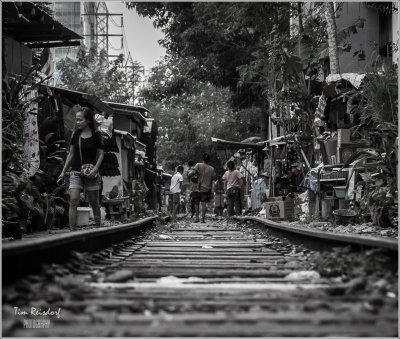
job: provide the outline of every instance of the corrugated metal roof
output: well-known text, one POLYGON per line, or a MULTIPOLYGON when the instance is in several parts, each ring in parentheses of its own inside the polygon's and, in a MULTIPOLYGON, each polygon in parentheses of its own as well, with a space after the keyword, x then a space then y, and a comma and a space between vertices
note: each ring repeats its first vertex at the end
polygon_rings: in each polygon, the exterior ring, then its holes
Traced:
POLYGON ((137 138, 128 132, 126 131, 118 130, 114 129, 114 133, 124 136, 125 136, 134 141, 135 145, 135 147, 139 150, 146 150, 146 145, 137 140, 137 138))
POLYGON ((2 30, 4 35, 24 44, 30 48, 58 47, 61 46, 75 46, 80 45, 80 40, 84 38, 63 25, 48 14, 37 5, 31 2, 2 2, 2 30))
POLYGON ((131 117, 141 126, 147 126, 146 118, 137 110, 137 106, 130 105, 111 102, 105 101, 106 104, 110 106, 113 110, 114 114, 118 114, 131 117))
POLYGON ((113 114, 113 109, 103 101, 98 98, 97 96, 88 94, 83 92, 80 92, 62 88, 49 86, 53 90, 63 95, 72 97, 77 98, 76 103, 79 103, 81 105, 87 105, 99 112, 104 114, 105 118, 107 118, 113 114))
POLYGON ((217 148, 220 147, 224 149, 226 148, 235 149, 243 149, 248 148, 257 149, 261 149, 265 146, 263 142, 258 143, 254 143, 238 142, 225 140, 212 137, 212 139, 211 137, 212 142, 216 144, 217 148))

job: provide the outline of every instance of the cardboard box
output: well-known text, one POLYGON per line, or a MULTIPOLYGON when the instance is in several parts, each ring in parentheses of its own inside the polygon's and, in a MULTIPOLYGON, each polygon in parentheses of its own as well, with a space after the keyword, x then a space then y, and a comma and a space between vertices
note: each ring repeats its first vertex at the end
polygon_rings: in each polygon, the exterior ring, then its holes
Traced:
POLYGON ((269 197, 267 198, 267 202, 283 201, 286 197, 278 196, 280 197, 269 197))
POLYGON ((294 205, 293 200, 289 197, 277 197, 273 198, 269 198, 266 204, 266 218, 270 220, 289 220, 294 218, 294 205))
POLYGON ((338 142, 337 147, 341 147, 342 144, 347 144, 351 143, 350 136, 350 129, 338 129, 338 142))
POLYGON ((323 142, 326 154, 326 159, 328 164, 334 164, 338 163, 337 158, 337 146, 338 140, 336 139, 331 139, 323 142))

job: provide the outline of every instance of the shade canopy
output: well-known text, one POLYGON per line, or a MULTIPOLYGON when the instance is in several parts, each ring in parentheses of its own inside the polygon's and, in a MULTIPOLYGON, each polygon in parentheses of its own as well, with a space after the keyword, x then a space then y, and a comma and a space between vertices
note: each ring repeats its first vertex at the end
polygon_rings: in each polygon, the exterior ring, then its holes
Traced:
POLYGON ((248 149, 248 148, 252 149, 261 150, 265 146, 264 142, 255 143, 247 142, 242 142, 230 141, 216 138, 212 137, 211 139, 214 144, 216 145, 216 149, 248 149))
POLYGON ((80 40, 84 38, 66 27, 56 20, 37 5, 31 2, 2 2, 2 26, 3 34, 21 43, 30 48, 45 48, 65 46, 75 46, 80 45, 80 40))

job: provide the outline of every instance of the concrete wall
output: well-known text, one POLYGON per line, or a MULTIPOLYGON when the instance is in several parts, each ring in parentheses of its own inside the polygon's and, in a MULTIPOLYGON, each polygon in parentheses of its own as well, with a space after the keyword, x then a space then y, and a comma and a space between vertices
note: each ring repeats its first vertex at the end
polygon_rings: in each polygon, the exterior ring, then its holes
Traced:
MULTIPOLYGON (((396 44, 398 48, 399 40, 399 33, 400 35, 399 29, 399 25, 400 11, 396 12, 392 16, 392 32, 393 42, 396 43, 396 44)), ((396 52, 394 49, 393 54, 393 62, 398 65, 399 63, 399 51, 397 48, 396 52)), ((394 6, 399 7, 399 3, 397 2, 393 2, 394 6)))
POLYGON ((375 44, 379 44, 379 13, 377 10, 366 7, 363 2, 344 2, 342 5, 342 10, 338 13, 338 17, 336 18, 337 30, 339 31, 354 24, 359 18, 365 18, 364 29, 357 28, 358 33, 349 35, 351 36, 347 40, 352 46, 350 52, 345 52, 339 56, 340 73, 353 73, 364 72, 368 59, 372 54, 375 44), (360 61, 357 56, 353 57, 353 53, 361 49, 365 50, 366 60, 364 61, 360 61))

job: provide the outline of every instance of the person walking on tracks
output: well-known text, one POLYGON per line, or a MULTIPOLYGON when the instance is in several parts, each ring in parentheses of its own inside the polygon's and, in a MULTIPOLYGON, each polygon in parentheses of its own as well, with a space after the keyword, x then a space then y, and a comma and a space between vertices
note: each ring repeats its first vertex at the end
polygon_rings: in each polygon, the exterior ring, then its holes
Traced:
POLYGON ((224 182, 220 173, 217 177, 217 179, 214 183, 214 202, 215 212, 217 217, 222 217, 223 215, 224 201, 224 182))
POLYGON ((177 168, 177 172, 175 173, 171 179, 170 189, 170 193, 172 196, 172 205, 173 207, 172 212, 172 216, 175 220, 177 212, 177 211, 179 207, 180 201, 181 186, 183 181, 183 177, 182 175, 184 168, 181 164, 177 168))
POLYGON ((187 174, 187 176, 191 184, 190 201, 190 205, 191 217, 192 219, 195 213, 195 199, 197 194, 196 189, 198 185, 198 174, 197 170, 194 169, 195 163, 196 165, 195 161, 191 160, 187 162, 189 167, 187 174))
POLYGON ((228 161, 227 165, 228 169, 224 174, 223 177, 225 188, 225 192, 227 196, 228 216, 241 215, 241 187, 243 186, 243 182, 244 176, 239 171, 235 169, 235 163, 232 161, 228 161))
POLYGON ((195 195, 195 206, 196 218, 195 222, 199 222, 200 201, 202 206, 202 218, 201 222, 205 224, 206 204, 207 202, 211 201, 212 184, 216 176, 214 167, 213 167, 208 164, 210 160, 210 156, 208 153, 204 153, 203 158, 203 163, 197 163, 194 168, 198 173, 198 183, 195 192, 197 192, 195 195))
POLYGON ((64 168, 58 178, 58 182, 63 179, 67 170, 71 167, 69 188, 70 190, 69 216, 69 223, 70 231, 74 231, 76 225, 77 213, 77 208, 79 204, 81 191, 84 190, 87 194, 90 205, 92 208, 96 227, 100 227, 101 223, 101 219, 99 199, 99 191, 101 187, 101 178, 99 174, 99 170, 104 157, 104 142, 100 131, 97 130, 97 124, 94 118, 94 113, 90 108, 82 107, 76 114, 76 126, 71 138, 69 152, 65 162, 64 168))

